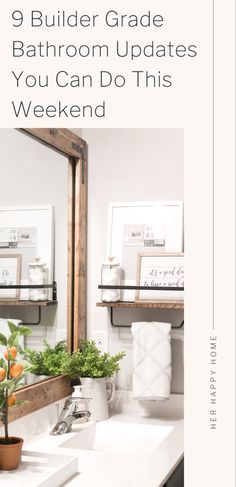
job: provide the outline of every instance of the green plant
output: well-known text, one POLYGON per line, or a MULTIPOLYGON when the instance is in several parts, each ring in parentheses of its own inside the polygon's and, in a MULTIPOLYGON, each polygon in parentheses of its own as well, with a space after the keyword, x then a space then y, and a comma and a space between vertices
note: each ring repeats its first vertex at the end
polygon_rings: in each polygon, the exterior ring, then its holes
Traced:
POLYGON ((124 351, 118 353, 113 356, 108 353, 102 353, 97 347, 95 341, 83 340, 81 343, 81 349, 73 352, 70 356, 68 353, 63 363, 62 372, 63 373, 70 376, 73 379, 80 377, 102 378, 106 377, 110 377, 116 372, 120 369, 119 362, 125 355, 124 351))
POLYGON ((8 418, 9 408, 23 402, 17 401, 14 392, 18 386, 22 384, 22 380, 29 371, 29 367, 22 361, 17 361, 17 355, 24 352, 19 343, 19 339, 21 335, 27 336, 31 334, 31 330, 27 327, 23 326, 18 327, 8 320, 8 325, 10 333, 8 339, 4 334, 0 333, 0 345, 6 348, 0 360, 0 418, 3 423, 5 432, 5 439, 4 441, 6 444, 11 443, 11 439, 8 434, 8 418))
POLYGON ((46 340, 44 340, 44 350, 40 351, 36 351, 28 348, 25 352, 25 355, 30 365, 30 372, 36 375, 50 375, 48 376, 56 375, 60 375, 62 372, 62 368, 63 364, 67 358, 66 344, 65 340, 58 343, 54 347, 50 346, 46 340))

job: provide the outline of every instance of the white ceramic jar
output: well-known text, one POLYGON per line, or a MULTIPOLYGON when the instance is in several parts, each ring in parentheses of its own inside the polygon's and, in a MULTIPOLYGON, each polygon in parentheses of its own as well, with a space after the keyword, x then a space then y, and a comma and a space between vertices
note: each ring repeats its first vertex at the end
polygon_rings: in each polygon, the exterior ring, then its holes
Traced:
MULTIPOLYGON (((111 285, 113 286, 120 285, 120 264, 114 261, 114 257, 108 257, 106 262, 103 263, 101 267, 101 284, 107 286, 111 285)), ((120 289, 101 289, 101 300, 104 302, 115 302, 120 301, 120 289)))
MULTIPOLYGON (((39 258, 36 259, 36 260, 28 265, 28 272, 29 284, 32 285, 46 285, 47 283, 47 268, 45 263, 41 263, 39 258)), ((43 301, 47 300, 48 296, 48 292, 47 288, 32 288, 30 289, 29 290, 29 299, 32 301, 43 301)))

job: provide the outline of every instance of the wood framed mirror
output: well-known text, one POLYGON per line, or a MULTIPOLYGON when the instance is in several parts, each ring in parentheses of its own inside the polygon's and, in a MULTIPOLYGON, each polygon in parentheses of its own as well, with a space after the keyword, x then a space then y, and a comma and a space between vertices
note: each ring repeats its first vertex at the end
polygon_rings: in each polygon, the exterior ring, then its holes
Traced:
POLYGON ((36 129, 21 129, 21 132, 29 135, 49 148, 55 150, 64 155, 68 158, 68 261, 68 270, 67 277, 68 281, 67 310, 67 341, 69 351, 78 348, 78 339, 85 338, 86 332, 86 247, 87 243, 86 236, 87 232, 86 228, 87 216, 87 151, 86 142, 72 132, 67 129, 36 129))
MULTIPOLYGON (((68 350, 71 351, 78 348, 79 340, 86 337, 86 281, 87 213, 87 179, 88 175, 87 166, 87 146, 85 141, 73 132, 67 129, 33 128, 18 129, 22 133, 34 139, 36 144, 40 143, 47 147, 49 150, 53 150, 66 157, 68 164, 67 217, 67 233, 68 237, 67 244, 67 342, 68 350)), ((15 408, 11 413, 11 420, 29 413, 65 396, 71 392, 70 381, 65 377, 52 377, 43 382, 37 383, 21 389, 17 392, 18 399, 27 401, 26 406, 15 408)))

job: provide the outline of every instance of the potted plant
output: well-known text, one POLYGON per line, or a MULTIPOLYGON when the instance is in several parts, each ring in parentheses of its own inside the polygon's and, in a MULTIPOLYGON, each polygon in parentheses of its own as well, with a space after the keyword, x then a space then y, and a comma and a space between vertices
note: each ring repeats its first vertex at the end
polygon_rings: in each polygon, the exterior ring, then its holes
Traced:
POLYGON ((112 356, 108 353, 102 353, 94 341, 84 340, 81 343, 81 348, 70 355, 68 354, 62 364, 62 372, 72 378, 72 380, 76 380, 80 379, 80 382, 84 388, 84 392, 85 396, 92 399, 89 406, 91 417, 94 421, 104 420, 108 418, 108 403, 113 400, 115 391, 115 385, 111 378, 120 369, 119 365, 119 361, 124 357, 125 353, 124 351, 118 353, 112 356), (108 396, 106 388, 108 383, 110 383, 110 396, 108 396))
POLYGON ((13 436, 9 436, 8 426, 9 422, 9 408, 10 408, 22 402, 17 401, 14 391, 19 387, 28 371, 27 365, 22 361, 18 359, 19 354, 23 354, 23 351, 19 344, 20 335, 30 335, 31 331, 28 327, 22 326, 18 327, 8 320, 8 325, 10 333, 8 339, 4 334, 0 333, 0 344, 3 349, 3 355, 0 354, 0 419, 4 426, 5 436, 0 437, 0 470, 13 470, 17 468, 20 462, 23 439, 13 436))
POLYGON ((31 382, 35 382, 35 376, 37 376, 36 379, 37 381, 39 378, 44 379, 49 376, 61 375, 62 371, 62 366, 67 356, 66 345, 66 341, 61 341, 57 343, 54 347, 50 346, 48 342, 44 339, 44 349, 41 351, 37 351, 30 349, 25 349, 25 356, 29 363, 30 367, 30 376, 31 382))

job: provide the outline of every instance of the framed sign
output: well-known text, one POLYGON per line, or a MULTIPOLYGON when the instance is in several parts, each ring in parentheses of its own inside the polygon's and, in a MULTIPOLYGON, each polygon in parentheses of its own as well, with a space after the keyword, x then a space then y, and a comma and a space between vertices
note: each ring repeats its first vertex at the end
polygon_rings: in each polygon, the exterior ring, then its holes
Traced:
MULTIPOLYGON (((21 274, 19 284, 27 285, 29 283, 28 276, 28 264, 34 261, 36 257, 41 258, 44 263, 46 263, 48 279, 48 283, 52 284, 54 277, 54 272, 53 265, 54 259, 53 255, 54 243, 54 214, 52 205, 42 205, 38 206, 18 206, 0 207, 0 251, 2 255, 13 255, 17 253, 21 254, 21 274)), ((25 300, 29 299, 29 293, 27 288, 20 291, 19 299, 25 300)), ((50 295, 49 299, 52 299, 52 294, 50 289, 50 295)))
MULTIPOLYGON (((110 203, 109 208, 108 234, 107 255, 114 256, 121 265, 121 285, 136 285, 136 266, 138 253, 144 252, 148 253, 159 252, 183 252, 183 201, 156 201, 154 202, 144 202, 110 203)), ((135 297, 135 291, 131 290, 126 290, 121 293, 121 301, 134 301, 135 297)))
POLYGON ((184 253, 139 253, 137 261, 137 279, 136 284, 137 286, 154 287, 163 287, 167 290, 158 290, 154 289, 142 290, 137 290, 136 293, 135 300, 138 301, 180 300, 184 300, 184 291, 172 288, 184 288, 184 253))
MULTIPOLYGON (((0 254, 0 285, 20 285, 21 258, 21 254, 0 254)), ((0 299, 19 299, 20 289, 0 289, 0 299)))

